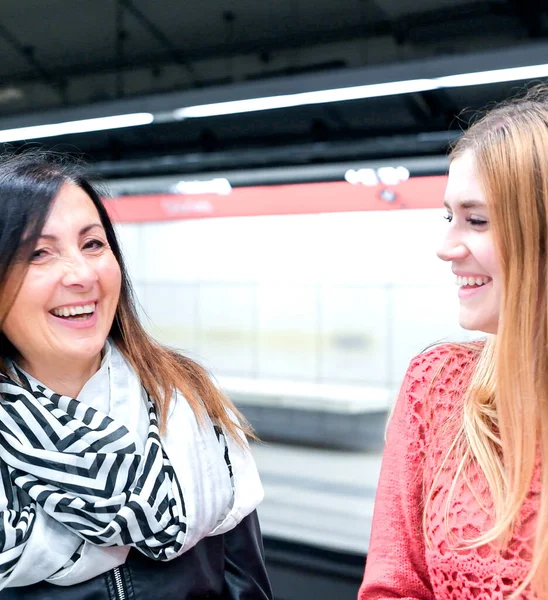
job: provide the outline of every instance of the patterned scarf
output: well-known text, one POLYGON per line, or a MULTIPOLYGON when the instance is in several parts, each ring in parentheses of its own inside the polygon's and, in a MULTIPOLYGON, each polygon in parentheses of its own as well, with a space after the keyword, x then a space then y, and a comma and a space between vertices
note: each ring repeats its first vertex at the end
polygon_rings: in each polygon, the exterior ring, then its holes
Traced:
MULTIPOLYGON (((81 539, 82 543, 71 559, 56 575, 70 568, 78 560, 85 541, 97 546, 133 546, 151 559, 168 560, 179 554, 184 546, 187 529, 187 521, 183 496, 177 477, 160 440, 157 418, 153 402, 148 398, 149 428, 142 455, 137 453, 133 437, 124 425, 101 412, 72 398, 56 394, 26 377, 20 370, 14 369, 21 383, 4 376, 0 378, 0 586, 15 567, 32 532, 36 517, 37 504, 49 516, 81 539)), ((232 476, 226 441, 219 428, 215 428, 219 444, 223 447, 227 467, 232 476)))

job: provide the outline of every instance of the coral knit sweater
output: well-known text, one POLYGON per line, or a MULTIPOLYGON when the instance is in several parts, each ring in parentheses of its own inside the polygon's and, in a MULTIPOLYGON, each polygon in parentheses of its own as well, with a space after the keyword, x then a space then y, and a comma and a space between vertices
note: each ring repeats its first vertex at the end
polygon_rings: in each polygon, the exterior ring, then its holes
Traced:
MULTIPOLYGON (((540 487, 539 468, 535 474, 530 494, 524 504, 520 518, 521 527, 514 535, 507 549, 501 552, 489 544, 471 550, 459 549, 448 543, 443 516, 457 461, 449 461, 437 481, 433 500, 426 519, 426 525, 432 544, 426 544, 422 527, 422 517, 426 490, 430 490, 441 463, 460 423, 463 397, 476 356, 475 351, 450 345, 442 345, 416 357, 410 364, 390 423, 376 500, 371 539, 364 578, 357 600, 405 599, 410 600, 494 600, 506 598, 527 575, 531 558, 531 535, 533 531, 540 487)), ((481 472, 476 468, 467 473, 471 484, 459 480, 449 510, 449 527, 462 539, 471 539, 492 525, 492 507, 487 484, 481 472)), ((519 597, 523 600, 533 600, 534 594, 529 589, 519 597)))

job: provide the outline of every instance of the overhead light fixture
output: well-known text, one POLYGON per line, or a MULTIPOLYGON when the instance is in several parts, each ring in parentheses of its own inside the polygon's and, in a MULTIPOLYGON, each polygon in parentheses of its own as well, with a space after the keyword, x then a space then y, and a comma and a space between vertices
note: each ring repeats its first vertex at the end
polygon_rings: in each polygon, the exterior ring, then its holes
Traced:
MULTIPOLYGON (((191 119, 278 109, 300 106, 339 102, 420 92, 446 88, 480 85, 532 79, 548 77, 548 64, 535 65, 456 74, 444 76, 396 81, 272 96, 189 106, 155 117, 152 113, 144 112, 118 115, 0 130, 0 143, 19 141, 145 125, 158 121, 191 119)), ((0 91, 0 102, 3 97, 0 91)))
POLYGON ((7 86, 0 89, 0 103, 6 103, 15 102, 21 100, 25 95, 22 89, 17 87, 11 86, 7 86))
POLYGON ((177 120, 217 116, 300 106, 388 96, 446 88, 479 85, 548 77, 548 64, 537 65, 458 74, 455 75, 407 80, 290 94, 191 106, 178 109, 173 112, 173 117, 177 120))
POLYGON ((546 77, 548 77, 548 64, 509 68, 469 73, 440 77, 436 79, 440 84, 440 87, 459 87, 497 83, 546 77))
POLYGON ((395 185, 407 181, 410 176, 409 170, 402 165, 397 167, 381 167, 377 169, 367 168, 362 168, 357 170, 351 169, 347 170, 344 177, 346 181, 354 185, 360 184, 366 186, 376 186, 380 183, 386 185, 395 185))
POLYGON ((172 188, 175 193, 186 195, 212 194, 225 195, 229 195, 232 191, 232 187, 229 181, 225 178, 215 178, 210 180, 182 180, 178 182, 172 188))
POLYGON ((154 120, 154 116, 150 113, 131 113, 133 114, 118 115, 65 122, 40 125, 16 128, 12 129, 0 130, 0 143, 28 140, 72 134, 114 129, 151 124, 154 120))
POLYGON ((327 103, 367 98, 402 94, 433 89, 438 86, 430 79, 419 79, 415 80, 400 81, 309 92, 233 101, 193 106, 179 109, 174 111, 173 116, 177 119, 195 118, 267 110, 305 105, 327 103))

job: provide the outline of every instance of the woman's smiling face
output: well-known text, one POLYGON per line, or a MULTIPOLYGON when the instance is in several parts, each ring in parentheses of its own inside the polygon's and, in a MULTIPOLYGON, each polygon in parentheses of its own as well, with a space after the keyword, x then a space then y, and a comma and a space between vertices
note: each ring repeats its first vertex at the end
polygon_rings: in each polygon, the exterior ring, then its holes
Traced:
POLYGON ((441 259, 450 262, 459 286, 460 311, 459 318, 460 325, 465 329, 478 330, 493 334, 497 332, 500 312, 501 288, 501 274, 498 254, 495 247, 489 217, 489 212, 473 154, 468 151, 451 161, 444 203, 448 212, 447 218, 450 223, 444 242, 437 254, 441 259))
POLYGON ((67 182, 60 188, 35 249, 21 287, 4 323, 3 332, 17 350, 22 364, 63 364, 88 363, 98 359, 110 331, 119 300, 121 281, 120 267, 108 244, 107 237, 95 205, 83 189, 67 182))

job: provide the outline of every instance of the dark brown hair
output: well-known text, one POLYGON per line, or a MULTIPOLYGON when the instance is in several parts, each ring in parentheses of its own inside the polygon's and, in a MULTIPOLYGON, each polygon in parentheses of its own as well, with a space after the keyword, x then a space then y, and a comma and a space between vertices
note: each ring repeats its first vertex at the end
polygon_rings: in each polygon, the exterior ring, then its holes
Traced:
MULTIPOLYGON (((112 222, 96 189, 84 175, 82 165, 57 154, 33 151, 21 154, 6 156, 0 159, 0 299, 0 327, 11 308, 27 270, 30 258, 60 188, 66 184, 76 185, 85 191, 97 209, 111 249, 120 267, 122 283, 119 301, 109 336, 135 370, 142 384, 155 403, 158 410, 161 425, 164 430, 174 390, 180 390, 200 421, 206 414, 230 435, 241 442, 241 433, 253 436, 250 426, 228 398, 218 389, 205 369, 194 361, 152 339, 139 322, 133 291, 112 222)), ((0 333, 0 371, 6 372, 4 358, 16 358, 17 352, 4 334, 0 333)))

